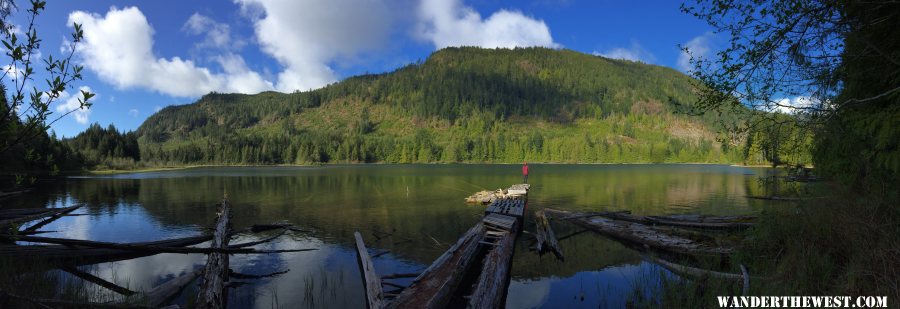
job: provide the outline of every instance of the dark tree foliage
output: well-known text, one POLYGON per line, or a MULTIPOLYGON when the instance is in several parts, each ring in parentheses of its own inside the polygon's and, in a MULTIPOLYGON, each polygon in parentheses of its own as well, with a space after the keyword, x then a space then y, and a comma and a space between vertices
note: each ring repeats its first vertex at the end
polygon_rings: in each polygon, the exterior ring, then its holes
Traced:
POLYGON ((136 161, 140 161, 140 150, 138 144, 136 132, 132 132, 120 133, 112 124, 107 128, 103 128, 98 124, 94 123, 83 132, 71 139, 65 140, 68 145, 82 156, 85 167, 90 168, 115 168, 132 167, 136 161))
POLYGON ((897 175, 900 170, 900 155, 897 150, 900 139, 900 47, 900 3, 893 1, 866 2, 839 0, 811 1, 767 1, 699 0, 694 4, 684 4, 681 9, 706 21, 728 38, 728 45, 713 58, 692 60, 695 66, 693 73, 701 83, 701 95, 693 107, 702 112, 748 106, 757 111, 747 114, 744 129, 762 127, 773 128, 777 131, 808 132, 815 136, 813 161, 823 172, 852 184, 875 184, 883 189, 891 186, 896 194, 897 175), (778 110, 789 112, 793 117, 779 116, 778 110))

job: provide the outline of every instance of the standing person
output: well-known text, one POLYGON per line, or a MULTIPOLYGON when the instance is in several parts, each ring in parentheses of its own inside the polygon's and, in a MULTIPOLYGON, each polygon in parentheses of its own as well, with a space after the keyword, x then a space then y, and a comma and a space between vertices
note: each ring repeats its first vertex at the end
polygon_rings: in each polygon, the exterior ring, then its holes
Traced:
POLYGON ((527 184, 528 182, 528 167, 527 162, 525 162, 523 161, 522 171, 523 179, 523 183, 527 184))

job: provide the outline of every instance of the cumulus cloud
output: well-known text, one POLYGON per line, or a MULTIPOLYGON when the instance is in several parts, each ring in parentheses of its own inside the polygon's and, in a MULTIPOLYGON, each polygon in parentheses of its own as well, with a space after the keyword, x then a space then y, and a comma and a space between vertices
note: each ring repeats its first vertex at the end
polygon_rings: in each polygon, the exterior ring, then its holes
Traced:
POLYGON ((328 64, 338 59, 354 57, 364 52, 374 50, 383 46, 389 37, 392 18, 388 5, 380 0, 337 0, 325 1, 303 0, 235 0, 253 21, 257 40, 263 51, 278 61, 285 68, 278 75, 276 88, 281 91, 307 90, 321 87, 337 80, 335 73, 328 64))
POLYGON ((683 71, 687 72, 694 69, 690 61, 692 57, 698 59, 708 57, 712 49, 713 41, 715 34, 711 32, 708 32, 700 36, 694 38, 686 43, 682 47, 687 50, 681 50, 677 62, 678 67, 683 71))
MULTIPOLYGON (((93 92, 88 86, 82 86, 76 95, 72 95, 65 91, 61 92, 59 98, 58 98, 61 103, 55 107, 57 112, 63 114, 71 112, 71 114, 78 123, 83 124, 88 124, 89 118, 91 112, 89 108, 82 108, 79 102, 79 99, 83 100, 84 98, 80 91, 93 92)), ((99 95, 95 95, 92 99, 93 102, 99 99, 99 95)))
POLYGON ((621 47, 614 48, 603 52, 597 51, 593 52, 593 55, 614 59, 618 59, 648 63, 652 63, 656 59, 654 55, 645 49, 637 42, 633 42, 629 48, 621 47))
POLYGON ((520 12, 503 10, 494 13, 486 19, 482 19, 481 15, 471 7, 464 6, 460 0, 422 0, 419 9, 419 15, 418 36, 433 43, 437 49, 450 46, 476 46, 488 48, 505 48, 539 46, 550 47, 560 47, 553 40, 548 27, 543 21, 526 16, 520 12))
MULTIPOLYGON (((257 74, 244 66, 240 72, 226 69, 224 74, 211 72, 208 68, 200 67, 192 61, 175 57, 167 59, 155 56, 152 51, 154 31, 141 11, 135 7, 121 9, 112 8, 103 16, 80 11, 71 12, 67 23, 80 23, 84 31, 84 41, 77 49, 85 67, 94 72, 103 80, 120 88, 141 87, 172 96, 198 96, 212 91, 253 93, 271 89, 271 83, 267 83, 257 74), (236 79, 243 80, 248 78, 253 79, 252 87, 232 88, 237 83, 236 79)), ((214 31, 214 27, 205 30, 214 31)), ((197 30, 206 29, 198 26, 197 30)))

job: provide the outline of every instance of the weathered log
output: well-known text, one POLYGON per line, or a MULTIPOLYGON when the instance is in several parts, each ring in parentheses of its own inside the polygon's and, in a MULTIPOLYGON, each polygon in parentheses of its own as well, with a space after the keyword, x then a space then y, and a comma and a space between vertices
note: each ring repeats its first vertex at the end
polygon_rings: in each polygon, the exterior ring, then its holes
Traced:
POLYGON ((356 244, 357 258, 365 289, 366 302, 367 308, 379 309, 384 307, 384 297, 380 279, 375 271, 373 264, 363 241, 362 236, 357 230, 354 234, 356 244))
POLYGON ((714 278, 730 280, 742 280, 743 276, 740 274, 736 274, 721 272, 698 268, 682 265, 674 263, 648 255, 645 255, 646 259, 665 268, 674 273, 683 277, 695 278, 714 278))
POLYGON ((249 242, 231 245, 228 246, 228 248, 242 248, 249 247, 269 242, 276 239, 281 236, 283 236, 286 232, 286 230, 282 230, 281 232, 273 236, 256 241, 249 242))
POLYGON ((800 198, 792 197, 769 196, 745 196, 746 198, 755 199, 765 200, 778 201, 798 201, 802 200, 800 198))
MULTIPOLYGON (((229 258, 228 254, 220 253, 210 253, 202 274, 202 281, 197 298, 196 308, 225 308, 227 299, 225 286, 228 280, 229 258)), ((221 249, 228 248, 230 224, 230 206, 227 197, 222 203, 218 216, 215 230, 210 248, 221 249)))
POLYGON ((467 232, 449 249, 415 279, 411 285, 407 288, 389 304, 389 308, 443 308, 447 306, 453 293, 461 282, 464 275, 474 263, 480 245, 479 243, 484 237, 484 226, 480 221, 467 232))
POLYGON ((468 308, 503 308, 505 304, 505 299, 509 283, 509 278, 512 260, 515 248, 516 232, 509 232, 499 240, 487 254, 482 265, 482 270, 477 281, 478 282, 469 300, 468 308))
POLYGON ((78 205, 62 211, 57 212, 56 214, 23 230, 23 231, 27 232, 31 232, 36 231, 41 228, 52 222, 73 211, 83 206, 82 205, 78 205))
POLYGON ((22 190, 12 191, 4 192, 0 192, 0 199, 1 199, 17 195, 29 192, 32 191, 29 189, 26 189, 22 190))
POLYGON ((0 220, 0 230, 5 230, 15 225, 43 218, 48 216, 52 216, 57 214, 61 212, 70 211, 75 208, 81 207, 80 205, 78 206, 67 207, 59 208, 51 208, 50 211, 35 214, 27 215, 5 220, 0 220))
POLYGON ((53 208, 13 208, 11 209, 0 209, 0 220, 11 219, 24 216, 44 213, 49 211, 53 211, 53 208))
MULTIPOLYGON (((296 252, 316 250, 317 249, 298 249, 276 250, 260 250, 249 248, 242 248, 259 242, 255 242, 240 244, 236 247, 228 246, 224 248, 215 247, 205 248, 181 247, 162 246, 141 244, 117 243, 70 239, 22 235, 0 235, 0 239, 6 239, 18 241, 23 241, 39 243, 46 243, 77 247, 94 248, 115 249, 120 250, 156 254, 162 253, 197 254, 211 254, 215 253, 228 254, 259 254, 289 252, 296 252)), ((17 246, 24 249, 30 246, 17 246)))
POLYGON ((145 298, 148 305, 155 308, 165 305, 180 294, 184 288, 195 280, 201 273, 200 269, 195 271, 191 271, 180 276, 172 279, 144 293, 145 298))
POLYGON ((562 218, 573 218, 568 221, 597 232, 621 240, 641 244, 650 248, 681 254, 690 255, 729 255, 733 250, 728 248, 706 245, 687 238, 666 234, 644 224, 619 221, 599 216, 589 217, 578 217, 576 212, 551 209, 547 208, 545 212, 550 215, 562 218))
POLYGON ((55 299, 33 298, 10 293, 4 291, 0 291, 0 303, 4 302, 4 299, 9 300, 18 301, 20 305, 25 303, 45 308, 53 308, 57 309, 62 308, 69 308, 82 309, 86 308, 97 309, 149 309, 156 308, 142 305, 114 303, 99 303, 85 302, 69 300, 55 299))
POLYGON ((381 275, 381 279, 390 279, 409 278, 417 277, 421 274, 419 273, 397 273, 399 274, 394 274, 382 276, 381 275))
POLYGON ((127 296, 133 295, 137 293, 124 287, 120 286, 116 284, 95 276, 89 273, 80 270, 76 267, 70 266, 65 266, 61 268, 62 270, 86 281, 96 284, 119 294, 127 296))
POLYGON ((536 244, 537 252, 541 254, 549 250, 553 252, 557 259, 564 260, 564 256, 553 231, 543 210, 534 213, 534 218, 536 226, 536 244))
POLYGON ((717 216, 695 215, 648 216, 639 216, 621 212, 599 212, 595 215, 612 219, 650 225, 662 225, 680 227, 710 229, 741 229, 753 226, 753 222, 748 222, 756 218, 751 216, 717 216))
MULTIPOLYGON (((11 245, 0 245, 0 258, 21 258, 38 259, 68 265, 83 265, 117 261, 158 254, 160 252, 146 252, 118 249, 74 246, 52 245, 11 245)), ((168 248, 195 245, 209 240, 213 237, 209 235, 197 236, 149 242, 133 243, 129 245, 151 247, 164 247, 168 248)))
POLYGON ((749 295, 750 283, 750 277, 749 272, 745 265, 743 264, 739 264, 740 268, 742 272, 743 280, 742 295, 746 296, 749 295))

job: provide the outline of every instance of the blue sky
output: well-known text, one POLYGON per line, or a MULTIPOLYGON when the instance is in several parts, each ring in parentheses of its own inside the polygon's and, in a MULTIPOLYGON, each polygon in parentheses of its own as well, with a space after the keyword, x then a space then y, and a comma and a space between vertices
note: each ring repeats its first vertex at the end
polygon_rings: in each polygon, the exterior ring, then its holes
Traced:
MULTIPOLYGON (((472 45, 485 47, 544 46, 646 62, 684 70, 684 56, 677 45, 689 46, 696 54, 710 53, 714 39, 710 27, 701 21, 680 11, 678 1, 534 0, 512 1, 482 0, 236 0, 232 1, 48 1, 47 10, 38 18, 38 32, 43 40, 41 56, 60 56, 63 43, 71 31, 71 21, 83 24, 86 39, 76 50, 76 61, 85 66, 84 79, 67 92, 76 94, 79 87, 87 87, 98 95, 89 111, 81 111, 54 124, 53 128, 59 136, 73 136, 95 122, 131 131, 158 109, 169 105, 190 103, 208 91, 254 93, 266 90, 287 91, 313 89, 357 74, 385 72, 426 57, 435 50, 447 46, 472 45)), ((50 108, 61 112, 72 106, 70 96, 50 108)), ((24 2, 19 0, 21 6, 13 20, 23 28, 24 2)))

